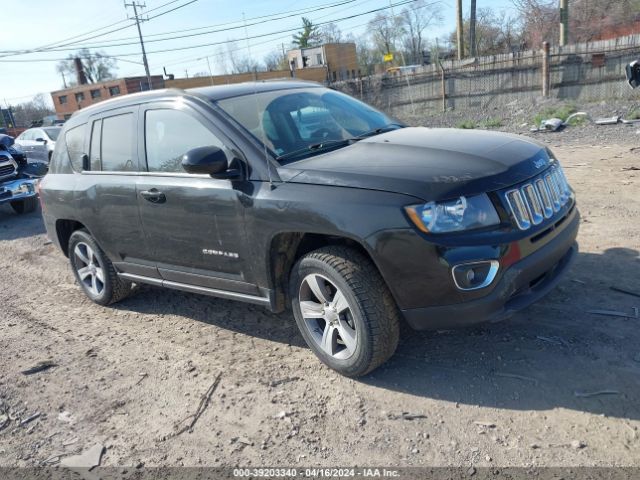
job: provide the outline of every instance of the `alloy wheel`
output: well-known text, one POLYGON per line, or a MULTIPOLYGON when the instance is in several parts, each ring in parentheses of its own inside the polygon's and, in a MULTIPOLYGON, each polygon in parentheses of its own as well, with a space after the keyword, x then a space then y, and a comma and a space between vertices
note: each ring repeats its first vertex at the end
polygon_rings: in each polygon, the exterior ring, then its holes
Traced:
POLYGON ((308 274, 301 283, 299 294, 299 301, 301 314, 304 320, 304 324, 314 343, 327 354, 337 359, 347 359, 355 353, 358 338, 353 313, 343 292, 332 282, 327 278, 319 274, 308 274))
POLYGON ((78 242, 74 249, 74 253, 76 260, 76 266, 78 277, 88 291, 95 296, 99 296, 105 288, 105 275, 104 270, 95 254, 94 250, 87 244, 83 242, 78 242))

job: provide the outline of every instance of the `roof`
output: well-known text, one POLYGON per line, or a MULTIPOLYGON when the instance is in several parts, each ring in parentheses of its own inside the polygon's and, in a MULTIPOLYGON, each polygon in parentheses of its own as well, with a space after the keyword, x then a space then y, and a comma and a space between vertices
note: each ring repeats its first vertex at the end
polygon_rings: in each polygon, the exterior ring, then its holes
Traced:
POLYGON ((199 94, 207 97, 212 100, 220 100, 233 97, 265 92, 289 89, 321 87, 322 85, 316 82, 296 80, 274 80, 272 81, 265 81, 249 82, 189 89, 185 91, 199 94))

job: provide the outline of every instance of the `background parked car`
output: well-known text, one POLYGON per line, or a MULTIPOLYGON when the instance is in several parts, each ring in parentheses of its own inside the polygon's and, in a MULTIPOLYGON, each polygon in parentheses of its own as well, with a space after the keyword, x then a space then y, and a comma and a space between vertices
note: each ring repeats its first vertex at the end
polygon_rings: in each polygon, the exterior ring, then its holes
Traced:
POLYGON ((60 131, 62 127, 43 127, 39 128, 32 128, 25 131, 15 139, 16 144, 20 145, 29 159, 49 163, 52 154, 60 131))

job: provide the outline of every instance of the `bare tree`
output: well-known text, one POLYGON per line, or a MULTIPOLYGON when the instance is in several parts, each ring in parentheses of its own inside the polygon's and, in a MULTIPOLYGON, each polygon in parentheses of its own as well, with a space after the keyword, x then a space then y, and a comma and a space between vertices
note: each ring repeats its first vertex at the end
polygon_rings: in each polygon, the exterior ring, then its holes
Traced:
POLYGON ((380 56, 389 53, 393 53, 397 51, 397 43, 404 30, 401 18, 389 15, 380 11, 368 24, 368 29, 375 48, 380 56))
POLYGON ((540 48, 544 41, 556 43, 559 35, 559 14, 557 0, 512 0, 513 4, 519 12, 522 23, 522 32, 524 40, 528 48, 540 48))
MULTIPOLYGON (((625 27, 632 26, 640 20, 640 0, 572 0, 569 21, 570 40, 574 42, 585 42, 603 38, 610 38, 624 33, 625 27)), ((523 35, 529 48, 539 48, 543 41, 547 41, 553 44, 557 44, 559 39, 559 24, 560 20, 557 0, 511 0, 521 16, 523 35)))
POLYGON ((334 23, 330 23, 321 27, 319 34, 320 35, 321 43, 325 44, 328 43, 340 43, 344 41, 344 37, 342 32, 340 28, 334 23))
POLYGON ((422 64, 423 52, 427 47, 424 36, 425 32, 429 26, 441 25, 443 17, 438 7, 434 4, 428 4, 423 0, 416 0, 410 8, 405 8, 399 16, 402 27, 402 42, 406 51, 409 63, 418 64, 422 64))
POLYGON ((103 52, 91 52, 86 48, 80 50, 74 54, 69 55, 66 60, 62 60, 56 64, 56 71, 64 76, 66 85, 71 86, 77 84, 76 77, 76 70, 74 62, 74 58, 79 57, 82 63, 84 73, 89 83, 95 83, 115 78, 115 74, 117 69, 117 61, 103 52))
POLYGON ((375 64, 380 62, 380 59, 375 47, 372 46, 366 37, 362 37, 356 43, 356 49, 359 68, 362 75, 366 76, 374 73, 375 64))
POLYGON ((283 70, 288 68, 287 63, 287 59, 285 55, 281 51, 277 50, 273 50, 273 51, 269 53, 263 58, 263 62, 265 66, 268 71, 283 70))
POLYGON ((260 64, 252 58, 243 53, 243 48, 239 47, 237 41, 226 43, 227 49, 227 59, 230 65, 230 73, 235 74, 255 72, 260 70, 260 64))
MULTIPOLYGON (((515 18, 509 16, 503 11, 497 12, 490 8, 481 8, 477 13, 475 42, 477 55, 488 55, 512 52, 523 48, 522 33, 515 18)), ((464 20, 464 29, 468 34, 464 36, 463 43, 463 48, 469 48, 470 42, 470 35, 469 31, 470 19, 468 18, 464 20)), ((450 42, 456 42, 456 36, 457 32, 453 31, 450 35, 450 42)))
POLYGON ((36 122, 41 121, 44 117, 55 114, 55 112, 50 102, 46 98, 44 94, 38 94, 31 100, 11 107, 17 125, 24 126, 30 126, 36 122))

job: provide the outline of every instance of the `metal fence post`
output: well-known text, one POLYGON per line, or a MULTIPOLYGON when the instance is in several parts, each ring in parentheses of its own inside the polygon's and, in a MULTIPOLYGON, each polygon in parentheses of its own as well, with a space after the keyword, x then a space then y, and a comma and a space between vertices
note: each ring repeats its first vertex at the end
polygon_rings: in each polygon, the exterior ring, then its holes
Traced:
POLYGON ((549 42, 543 42, 542 57, 542 93, 543 97, 549 97, 550 93, 550 47, 549 42))
POLYGON ((441 83, 442 105, 442 113, 446 112, 446 87, 445 70, 441 62, 438 61, 439 66, 441 71, 441 83))

